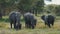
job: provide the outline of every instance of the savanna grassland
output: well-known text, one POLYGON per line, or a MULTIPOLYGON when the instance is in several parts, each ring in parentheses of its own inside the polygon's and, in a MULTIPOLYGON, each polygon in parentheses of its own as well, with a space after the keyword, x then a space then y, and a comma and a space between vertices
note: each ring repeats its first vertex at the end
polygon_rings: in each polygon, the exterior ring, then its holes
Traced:
POLYGON ((43 20, 40 20, 42 19, 38 16, 36 17, 37 19, 37 24, 35 28, 36 29, 26 29, 24 23, 25 25, 23 18, 21 18, 22 28, 21 30, 10 29, 10 27, 9 20, 7 16, 3 16, 2 20, 1 18, 0 21, 0 34, 60 34, 60 16, 57 16, 55 20, 54 26, 53 26, 50 28, 47 27, 49 26, 45 26, 43 20))

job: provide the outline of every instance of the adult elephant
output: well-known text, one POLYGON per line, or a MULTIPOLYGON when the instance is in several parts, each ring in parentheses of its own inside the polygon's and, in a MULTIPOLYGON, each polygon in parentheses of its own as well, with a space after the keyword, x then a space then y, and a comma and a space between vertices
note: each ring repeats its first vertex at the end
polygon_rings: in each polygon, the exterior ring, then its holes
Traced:
POLYGON ((33 14, 28 12, 29 13, 25 13, 24 16, 25 23, 25 27, 34 29, 36 25, 36 21, 38 21, 34 18, 33 14))
POLYGON ((13 24, 15 29, 21 29, 20 18, 21 16, 20 12, 11 12, 9 16, 10 24, 10 25, 12 29, 12 24, 13 24))
POLYGON ((41 16, 41 19, 45 22, 45 25, 48 25, 49 28, 51 27, 51 25, 53 26, 54 25, 55 17, 51 15, 47 15, 47 16, 46 15, 41 16), (51 24, 51 25, 50 24, 51 24))

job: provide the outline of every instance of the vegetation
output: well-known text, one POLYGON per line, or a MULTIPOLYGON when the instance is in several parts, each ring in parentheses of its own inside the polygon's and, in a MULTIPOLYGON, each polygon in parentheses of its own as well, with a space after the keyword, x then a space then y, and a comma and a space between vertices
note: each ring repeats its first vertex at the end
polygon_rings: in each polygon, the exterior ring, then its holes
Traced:
MULTIPOLYGON (((60 5, 55 5, 53 4, 49 5, 45 5, 44 0, 0 0, 0 18, 2 18, 2 16, 7 15, 12 11, 14 10, 18 10, 23 14, 29 11, 30 12, 36 15, 36 17, 38 13, 39 14, 46 12, 44 11, 49 11, 59 16, 60 14, 60 9, 59 11, 60 7, 59 9, 60 5), (58 11, 58 12, 57 13, 57 11, 58 11)), ((46 0, 51 2, 53 0, 46 0)))
MULTIPOLYGON (((60 26, 59 21, 60 23, 59 19, 60 21, 60 16, 57 16, 56 20, 55 21, 54 26, 51 27, 53 28, 49 28, 43 24, 45 23, 39 18, 41 17, 36 16, 37 20, 37 24, 35 28, 36 29, 26 29, 24 24, 25 24, 24 20, 22 19, 20 19, 24 21, 21 21, 22 25, 22 29, 20 30, 10 29, 10 25, 8 20, 8 22, 1 20, 0 23, 0 34, 60 34, 60 26)), ((7 21, 8 17, 6 16, 4 17, 3 15, 3 19, 6 19, 7 21)))
POLYGON ((50 5, 48 5, 44 7, 44 11, 47 12, 45 11, 49 11, 54 14, 58 16, 60 16, 60 12, 59 8, 60 10, 60 5, 56 5, 52 4, 50 5))
MULTIPOLYGON (((53 4, 49 5, 45 5, 44 0, 0 0, 0 34, 60 34, 60 22, 59 24, 60 20, 59 22, 60 18, 60 5, 55 5, 53 4), (27 12, 30 12, 34 14, 35 15, 37 16, 35 16, 37 19, 37 24, 35 28, 36 29, 27 29, 26 30, 24 21, 23 17, 21 18, 22 28, 23 29, 16 31, 18 30, 12 29, 10 29, 9 18, 8 17, 10 12, 14 11, 14 10, 18 10, 18 11, 22 13, 20 14, 23 14, 27 12), (50 11, 52 14, 57 15, 56 18, 54 25, 52 28, 48 28, 47 25, 46 27, 40 17, 41 15, 46 14, 47 11, 50 11), (2 19, 1 20, 1 18, 2 18, 2 19)), ((53 0, 46 0, 51 2, 53 0)))
MULTIPOLYGON (((40 11, 44 10, 41 8, 44 7, 44 0, 0 0, 0 6, 1 4, 0 9, 0 15, 2 18, 2 15, 7 15, 13 10, 19 10, 23 15, 24 13, 29 11, 30 12, 34 12, 36 15, 38 10, 39 11, 40 11)), ((41 12, 38 12, 39 13, 41 12)))

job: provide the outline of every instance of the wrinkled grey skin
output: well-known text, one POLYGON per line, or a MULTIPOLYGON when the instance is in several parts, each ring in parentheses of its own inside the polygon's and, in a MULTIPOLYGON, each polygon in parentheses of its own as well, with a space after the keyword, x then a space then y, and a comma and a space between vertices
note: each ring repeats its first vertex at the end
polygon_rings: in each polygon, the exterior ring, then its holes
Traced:
POLYGON ((53 26, 54 25, 55 17, 51 15, 45 16, 45 15, 41 16, 41 19, 45 22, 45 25, 48 25, 49 28, 51 27, 51 25, 53 26), (51 24, 51 25, 50 24, 51 24))
POLYGON ((25 26, 25 27, 34 29, 36 25, 36 21, 38 21, 34 18, 33 14, 28 12, 29 13, 24 14, 25 26))
POLYGON ((20 12, 11 12, 9 16, 10 24, 12 29, 12 24, 13 24, 15 29, 18 28, 16 29, 22 28, 17 26, 21 26, 20 22, 20 18, 21 16, 20 12))

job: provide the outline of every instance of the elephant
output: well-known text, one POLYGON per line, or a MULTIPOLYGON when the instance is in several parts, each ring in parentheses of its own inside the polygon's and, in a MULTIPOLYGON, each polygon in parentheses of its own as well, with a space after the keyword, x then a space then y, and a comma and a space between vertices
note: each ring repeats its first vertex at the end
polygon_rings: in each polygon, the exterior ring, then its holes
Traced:
POLYGON ((21 16, 20 12, 15 11, 17 12, 14 11, 9 14, 10 25, 12 29, 12 23, 14 25, 14 29, 17 29, 15 28, 19 29, 20 28, 21 30, 21 25, 20 20, 21 16), (20 26, 20 27, 19 28, 19 26, 20 26))
POLYGON ((17 24, 16 26, 16 30, 21 29, 21 25, 23 24, 17 24))
POLYGON ((46 15, 48 16, 44 15, 42 16, 41 17, 41 18, 45 23, 46 26, 47 24, 50 29, 52 24, 52 27, 54 25, 55 17, 51 15, 46 15), (50 24, 51 24, 51 25, 50 26, 50 24))
POLYGON ((25 26, 26 28, 30 28, 34 29, 36 25, 37 20, 35 19, 32 13, 28 12, 24 14, 25 26))

